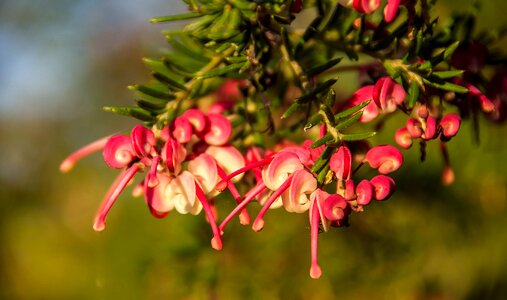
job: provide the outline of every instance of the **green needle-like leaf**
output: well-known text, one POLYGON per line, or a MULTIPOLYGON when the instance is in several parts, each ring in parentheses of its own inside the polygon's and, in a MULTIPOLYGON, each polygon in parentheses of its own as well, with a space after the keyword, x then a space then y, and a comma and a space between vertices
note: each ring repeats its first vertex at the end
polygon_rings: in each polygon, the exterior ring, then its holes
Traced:
POLYGON ((195 12, 192 12, 188 13, 170 16, 164 16, 152 18, 150 20, 151 23, 158 23, 175 21, 180 20, 185 20, 195 18, 202 16, 202 14, 200 13, 195 12))

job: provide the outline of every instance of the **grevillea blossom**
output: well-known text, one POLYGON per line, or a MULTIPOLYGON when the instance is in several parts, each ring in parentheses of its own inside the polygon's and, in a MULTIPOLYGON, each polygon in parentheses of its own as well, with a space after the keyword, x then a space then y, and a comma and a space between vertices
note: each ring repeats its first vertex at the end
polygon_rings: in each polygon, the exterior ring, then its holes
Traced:
MULTIPOLYGON (((206 197, 216 197, 215 184, 234 170, 243 167, 245 162, 240 152, 232 146, 227 145, 231 134, 231 125, 225 117, 217 114, 205 114, 198 110, 191 109, 160 131, 153 131, 140 125, 135 126, 130 135, 118 134, 98 141, 87 146, 73 154, 62 163, 61 169, 65 171, 78 159, 94 151, 102 150, 104 160, 109 167, 123 170, 106 194, 95 218, 93 229, 100 231, 105 229, 105 220, 111 208, 121 193, 138 172, 146 171, 141 190, 150 211, 155 217, 164 217, 172 210, 185 214, 198 215, 203 209, 213 232, 212 246, 216 249, 222 249, 221 235, 219 231, 212 205, 206 197), (195 152, 194 144, 202 143, 201 152, 195 152), (193 155, 189 155, 191 149, 193 155)), ((232 182, 227 187, 239 203, 241 197, 232 182)), ((249 224, 249 217, 246 211, 242 211, 240 219, 243 224, 249 224)))

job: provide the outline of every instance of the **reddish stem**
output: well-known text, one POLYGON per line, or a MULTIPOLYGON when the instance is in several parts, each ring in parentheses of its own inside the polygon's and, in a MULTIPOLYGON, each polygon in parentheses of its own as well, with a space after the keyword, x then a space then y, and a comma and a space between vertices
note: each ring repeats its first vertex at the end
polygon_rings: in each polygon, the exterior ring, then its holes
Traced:
POLYGON ((231 173, 224 178, 216 185, 216 189, 219 191, 223 191, 227 186, 228 182, 229 181, 234 177, 240 174, 255 168, 264 166, 268 164, 273 160, 274 156, 270 156, 268 157, 263 159, 249 164, 244 167, 237 170, 231 173))
POLYGON ((314 279, 319 279, 322 273, 321 269, 318 263, 318 240, 319 226, 320 218, 318 209, 314 199, 313 209, 310 210, 311 214, 311 220, 310 224, 311 228, 311 261, 310 276, 314 279))
MULTIPOLYGON (((227 181, 227 187, 238 204, 242 203, 242 198, 235 186, 231 181, 227 181)), ((240 217, 239 215, 240 222, 242 225, 246 225, 250 224, 250 217, 247 210, 243 209, 241 212, 240 217)), ((217 167, 218 175, 223 179, 227 177, 227 175, 223 169, 219 166, 217 164, 217 167)))
POLYGON ((110 137, 108 136, 93 142, 79 149, 71 154, 61 163, 59 168, 61 172, 65 173, 70 171, 73 167, 77 161, 87 156, 104 148, 105 145, 110 137))
POLYGON ((263 192, 266 188, 265 184, 263 182, 259 182, 257 185, 246 194, 244 200, 232 211, 229 214, 222 222, 219 227, 221 233, 222 233, 225 227, 235 215, 237 215, 240 210, 241 210, 259 194, 263 192))
POLYGON ((258 231, 262 230, 264 225, 264 221, 263 218, 269 208, 278 197, 290 186, 292 179, 293 176, 291 174, 283 183, 270 197, 263 206, 261 210, 254 221, 253 225, 252 227, 254 231, 258 231))
POLYGON ((222 248, 222 242, 220 232, 216 223, 213 211, 207 199, 206 198, 204 193, 196 181, 195 183, 196 191, 196 195, 201 203, 202 205, 213 232, 214 237, 212 238, 211 243, 212 247, 216 250, 221 250, 222 248))

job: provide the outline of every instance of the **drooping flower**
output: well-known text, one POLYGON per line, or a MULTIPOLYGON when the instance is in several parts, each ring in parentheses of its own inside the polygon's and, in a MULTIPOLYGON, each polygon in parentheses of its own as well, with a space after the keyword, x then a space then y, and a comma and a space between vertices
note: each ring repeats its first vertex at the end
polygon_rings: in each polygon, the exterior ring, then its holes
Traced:
POLYGON ((382 145, 371 148, 367 153, 364 161, 368 163, 372 168, 377 169, 380 174, 388 174, 400 168, 403 162, 403 157, 400 151, 396 148, 390 145, 382 145))

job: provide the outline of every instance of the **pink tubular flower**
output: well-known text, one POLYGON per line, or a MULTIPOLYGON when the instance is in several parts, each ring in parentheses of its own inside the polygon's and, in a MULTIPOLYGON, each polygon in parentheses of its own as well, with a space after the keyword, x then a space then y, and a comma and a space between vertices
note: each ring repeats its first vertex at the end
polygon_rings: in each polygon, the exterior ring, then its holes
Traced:
POLYGON ((228 142, 232 132, 232 128, 230 122, 224 116, 217 114, 208 114, 207 117, 207 125, 208 125, 202 134, 202 138, 207 144, 216 146, 220 146, 225 144, 228 142))
POLYGON ((398 13, 399 7, 401 3, 401 0, 387 0, 387 3, 384 9, 384 19, 386 23, 391 23, 396 17, 398 13))
POLYGON ((364 108, 362 110, 363 113, 359 120, 361 122, 366 123, 371 121, 375 119, 379 115, 379 111, 376 104, 373 100, 372 96, 374 85, 369 85, 360 88, 354 93, 348 101, 352 107, 353 106, 358 105, 366 101, 370 100, 371 102, 364 108))
POLYGON ((197 109, 188 109, 183 113, 181 117, 187 119, 192 126, 194 132, 198 134, 204 132, 202 131, 206 129, 207 121, 206 117, 203 112, 197 109))
POLYGON ((415 139, 416 138, 420 138, 422 135, 423 134, 423 130, 422 125, 420 121, 414 118, 409 118, 406 123, 406 128, 411 137, 415 139))
POLYGON ((426 128, 424 129, 424 133, 422 134, 422 138, 426 140, 430 140, 436 137, 437 129, 436 118, 431 115, 427 117, 425 121, 426 128))
POLYGON ((382 145, 371 148, 367 153, 364 161, 369 163, 372 168, 377 169, 380 174, 388 174, 399 169, 403 162, 403 157, 400 151, 396 148, 390 145, 382 145))
MULTIPOLYGON (((262 179, 267 188, 274 192, 264 204, 253 224, 253 228, 256 232, 262 230, 264 224, 263 217, 274 201, 287 190, 291 191, 298 190, 302 192, 312 192, 311 187, 316 188, 316 181, 310 181, 309 185, 303 182, 309 180, 309 176, 314 176, 304 170, 305 166, 310 160, 310 152, 304 148, 294 147, 288 147, 276 154, 268 166, 262 170, 262 179)), ((285 208, 295 212, 302 212, 308 209, 305 202, 306 196, 296 195, 292 192, 281 198, 285 208), (295 201, 303 201, 303 203, 299 203, 295 201), (288 196, 292 196, 292 198, 287 199, 288 196)))
POLYGON ((355 10, 361 13, 371 14, 373 12, 380 6, 380 0, 352 0, 352 4, 355 10))
POLYGON ((467 88, 468 90, 468 95, 469 95, 478 100, 481 106, 482 111, 488 113, 489 113, 495 110, 495 106, 493 102, 489 99, 475 86, 467 82, 460 78, 455 78, 454 81, 455 83, 467 88))
POLYGON ((85 146, 74 152, 70 155, 61 163, 59 168, 61 172, 65 173, 70 171, 73 167, 77 161, 91 154, 99 151, 103 149, 110 137, 108 136, 93 142, 85 146))
POLYGON ((130 181, 139 170, 139 165, 134 165, 129 168, 121 173, 114 182, 106 194, 96 214, 95 220, 93 225, 94 231, 101 231, 105 229, 105 220, 109 211, 121 193, 130 181))
POLYGON ((180 143, 185 143, 189 142, 191 138, 193 133, 192 126, 189 120, 183 116, 179 116, 174 120, 173 125, 172 136, 180 143))
POLYGON ((356 200, 358 205, 368 205, 370 202, 373 196, 373 187, 369 180, 362 180, 357 186, 355 191, 357 196, 356 200))
MULTIPOLYGON (((350 7, 354 8, 357 12, 362 13, 370 14, 377 10, 380 5, 381 0, 338 0, 337 2, 342 5, 346 7, 350 7)), ((402 4, 403 0, 387 0, 387 3, 383 11, 384 15, 384 19, 386 23, 391 23, 397 16, 400 4, 402 4)))
POLYGON ((383 175, 378 175, 376 176, 370 180, 370 182, 374 189, 374 199, 378 201, 382 201, 387 199, 394 193, 395 187, 395 183, 393 179, 391 177, 383 175))
POLYGON ((116 135, 109 138, 104 147, 103 152, 103 156, 104 160, 109 167, 119 169, 128 166, 132 162, 136 155, 135 154, 132 146, 130 137, 125 135, 116 135))
POLYGON ((395 140, 397 144, 401 147, 405 149, 407 149, 411 147, 413 143, 411 134, 410 133, 406 127, 402 127, 395 132, 395 140))
POLYGON ((313 193, 311 193, 310 198, 311 203, 309 211, 311 243, 311 261, 310 276, 315 279, 319 278, 322 273, 321 269, 318 263, 318 241, 319 225, 321 224, 324 230, 327 231, 331 222, 339 222, 344 220, 350 212, 347 201, 341 195, 331 195, 320 189, 315 189, 313 193))
POLYGON ((373 90, 372 95, 373 99, 377 105, 384 112, 392 112, 396 110, 397 106, 401 104, 405 100, 406 94, 402 86, 394 81, 388 75, 379 79, 376 83, 373 90))
POLYGON ((302 213, 309 209, 310 203, 307 194, 309 194, 316 190, 317 186, 317 181, 313 175, 307 171, 303 169, 295 171, 292 175, 292 179, 290 183, 289 187, 283 195, 282 193, 282 200, 284 208, 289 212, 302 213))
POLYGON ((459 130, 461 121, 461 119, 459 115, 455 113, 449 113, 442 118, 439 125, 442 131, 442 135, 446 138, 451 138, 455 136, 459 130))
POLYGON ((335 172, 336 176, 339 180, 349 179, 351 175, 352 167, 352 156, 350 151, 347 146, 340 146, 335 154, 331 157, 330 162, 330 169, 335 172))

